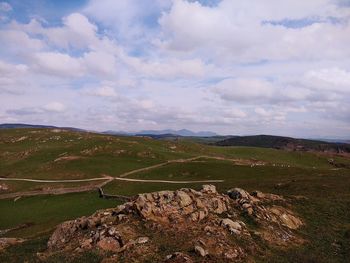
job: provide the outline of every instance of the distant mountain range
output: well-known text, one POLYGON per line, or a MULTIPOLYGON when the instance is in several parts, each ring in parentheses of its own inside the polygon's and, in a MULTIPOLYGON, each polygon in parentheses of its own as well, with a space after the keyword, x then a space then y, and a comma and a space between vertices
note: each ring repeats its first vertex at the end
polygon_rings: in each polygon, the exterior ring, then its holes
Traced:
POLYGON ((176 130, 168 129, 164 129, 166 130, 143 130, 139 132, 137 132, 131 133, 133 132, 113 131, 111 130, 102 132, 105 134, 120 135, 141 136, 160 137, 158 136, 165 137, 177 136, 188 137, 208 137, 217 136, 217 134, 213 132, 205 131, 194 132, 186 129, 176 130))
MULTIPOLYGON (((177 130, 167 129, 165 130, 143 130, 139 132, 132 132, 116 131, 110 130, 102 132, 104 134, 116 135, 143 136, 151 135, 160 136, 172 136, 195 137, 208 137, 217 136, 217 134, 213 132, 207 131, 203 131, 195 132, 185 129, 177 130)), ((71 127, 60 127, 48 125, 38 125, 18 123, 6 123, 4 124, 0 124, 0 129, 24 128, 56 128, 67 129, 74 130, 83 131, 85 130, 71 127)))
POLYGON ((34 125, 30 124, 14 123, 6 123, 4 124, 0 124, 0 129, 7 129, 24 128, 33 128, 50 129, 55 129, 55 128, 59 129, 63 129, 79 131, 85 131, 85 130, 77 128, 71 127, 60 127, 48 125, 34 125))
MULTIPOLYGON (((196 137, 198 142, 213 144, 220 146, 246 146, 285 149, 296 150, 307 150, 340 152, 350 152, 350 141, 342 139, 299 139, 288 137, 268 135, 240 136, 233 135, 221 136, 213 132, 205 131, 194 132, 187 129, 176 130, 170 129, 166 129, 164 130, 143 130, 139 132, 132 132, 116 131, 110 130, 102 132, 103 134, 127 136, 148 136, 157 139, 175 139, 178 137, 196 137)), ((0 124, 0 129, 27 128, 42 128, 46 129, 55 128, 66 129, 78 131, 87 131, 82 129, 71 127, 60 127, 49 125, 38 125, 18 123, 7 123, 3 124, 0 124)))
POLYGON ((344 143, 325 142, 325 141, 302 139, 297 139, 289 137, 276 136, 268 135, 257 135, 253 136, 237 136, 218 141, 213 144, 220 146, 246 146, 255 147, 272 148, 292 150, 299 151, 316 151, 325 152, 346 153, 350 153, 350 144, 344 143))
POLYGON ((207 131, 203 131, 195 132, 185 129, 177 130, 168 129, 164 130, 144 130, 137 133, 137 135, 145 135, 149 134, 156 135, 169 134, 187 137, 206 137, 217 136, 217 134, 213 132, 207 131))

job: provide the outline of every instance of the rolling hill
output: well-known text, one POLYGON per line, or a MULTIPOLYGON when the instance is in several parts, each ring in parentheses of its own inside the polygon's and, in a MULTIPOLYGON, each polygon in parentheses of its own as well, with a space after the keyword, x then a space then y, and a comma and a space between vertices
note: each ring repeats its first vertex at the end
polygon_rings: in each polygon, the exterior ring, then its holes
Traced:
POLYGON ((334 143, 315 140, 301 139, 297 139, 289 137, 276 136, 268 135, 256 135, 254 136, 242 136, 234 137, 222 140, 215 143, 215 145, 220 146, 243 146, 256 147, 271 148, 288 150, 299 151, 316 151, 320 152, 341 153, 350 153, 350 144, 342 143, 334 143))

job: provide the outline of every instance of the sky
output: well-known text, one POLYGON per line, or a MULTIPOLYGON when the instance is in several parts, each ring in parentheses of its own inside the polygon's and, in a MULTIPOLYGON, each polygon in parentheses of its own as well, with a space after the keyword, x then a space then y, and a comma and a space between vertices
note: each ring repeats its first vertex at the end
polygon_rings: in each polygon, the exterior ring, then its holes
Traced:
POLYGON ((148 129, 190 129, 194 131, 212 131, 222 134, 270 134, 309 138, 350 138, 350 0, 310 0, 306 1, 284 0, 77 0, 34 0, 28 1, 12 0, 0 1, 0 123, 26 123, 76 127, 93 130, 138 131, 148 129))

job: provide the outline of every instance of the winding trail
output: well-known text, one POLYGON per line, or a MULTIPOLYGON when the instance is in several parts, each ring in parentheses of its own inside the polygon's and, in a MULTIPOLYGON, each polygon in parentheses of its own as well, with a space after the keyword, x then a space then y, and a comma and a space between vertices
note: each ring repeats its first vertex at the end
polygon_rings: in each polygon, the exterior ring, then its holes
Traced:
POLYGON ((37 179, 19 178, 4 178, 0 177, 0 181, 25 181, 29 182, 48 183, 68 183, 83 182, 98 181, 103 180, 107 180, 111 178, 107 177, 95 178, 85 179, 67 180, 45 180, 37 179))
POLYGON ((6 199, 26 196, 49 195, 47 194, 59 195, 71 193, 85 192, 95 190, 101 188, 112 181, 117 180, 134 182, 157 183, 181 184, 194 183, 214 183, 223 182, 223 180, 209 180, 187 181, 179 181, 157 180, 132 179, 128 178, 122 178, 134 174, 150 170, 164 166, 174 163, 184 163, 194 161, 202 158, 222 160, 235 161, 240 161, 237 159, 233 159, 221 157, 209 156, 198 156, 185 159, 181 159, 169 160, 165 162, 134 170, 126 172, 121 174, 117 177, 113 177, 108 175, 103 175, 105 176, 97 178, 81 179, 76 179, 68 180, 70 179, 60 180, 45 180, 41 179, 21 178, 8 178, 0 177, 0 181, 22 181, 42 183, 73 183, 82 182, 105 181, 97 185, 90 185, 77 187, 48 189, 31 191, 27 191, 11 193, 4 194, 0 195, 0 199, 6 199))
POLYGON ((207 180, 189 181, 179 181, 159 180, 155 180, 149 179, 151 180, 137 179, 125 178, 115 177, 114 180, 125 181, 132 182, 136 182, 155 183, 164 183, 175 184, 179 184, 198 183, 220 183, 225 181, 223 180, 207 180))

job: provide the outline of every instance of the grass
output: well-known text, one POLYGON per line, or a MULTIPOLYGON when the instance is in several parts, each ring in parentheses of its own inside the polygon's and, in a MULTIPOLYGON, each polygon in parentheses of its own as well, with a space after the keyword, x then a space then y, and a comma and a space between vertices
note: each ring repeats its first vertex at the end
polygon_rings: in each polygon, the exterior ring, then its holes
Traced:
POLYGON ((97 192, 88 192, 86 193, 79 193, 60 195, 52 195, 28 197, 19 199, 15 202, 10 199, 0 200, 0 209, 1 213, 0 222, 0 229, 6 229, 14 227, 24 223, 31 223, 30 227, 9 232, 9 236, 20 237, 30 237, 42 235, 50 231, 58 224, 64 221, 91 214, 97 210, 118 205, 118 202, 114 200, 99 199, 97 192))
MULTIPOLYGON (((207 179, 225 179, 224 183, 215 184, 221 192, 233 187, 240 187, 250 191, 258 189, 262 191, 278 194, 291 198, 295 196, 303 196, 307 198, 300 200, 292 199, 293 209, 302 217, 306 224, 299 232, 307 241, 304 246, 288 249, 271 248, 267 258, 258 258, 258 262, 348 262, 350 255, 350 170, 346 169, 339 170, 277 167, 269 166, 251 167, 234 165, 230 162, 209 160, 208 162, 200 163, 173 164, 144 173, 133 175, 132 178, 178 180, 186 179, 190 180, 207 179)), ((170 190, 183 187, 200 188, 200 184, 190 185, 172 185, 119 182, 116 181, 106 186, 105 190, 108 192, 128 194, 160 190, 170 190)))
POLYGON ((5 181, 7 182, 2 181, 10 188, 5 192, 8 193, 13 193, 25 191, 34 191, 46 189, 59 188, 71 188, 85 186, 92 185, 96 185, 96 183, 103 182, 103 181, 82 182, 68 183, 40 183, 36 182, 20 181, 5 181))
MULTIPOLYGON (((256 259, 260 262, 347 262, 350 256, 350 169, 332 170, 333 166, 328 163, 327 156, 309 153, 247 147, 222 147, 202 145, 187 141, 158 141, 147 138, 127 137, 119 137, 70 131, 57 133, 44 129, 15 129, 13 130, 0 130, 0 176, 43 179, 75 179, 99 177, 103 174, 117 176, 125 172, 173 159, 185 158, 204 155, 220 156, 228 158, 253 159, 265 161, 268 165, 251 167, 236 165, 232 162, 207 159, 186 163, 175 163, 130 176, 132 178, 174 180, 199 180, 222 179, 226 182, 215 184, 221 192, 233 187, 240 187, 250 191, 257 189, 266 192, 274 193, 289 197, 302 195, 308 199, 293 200, 293 208, 307 223, 299 232, 308 242, 299 248, 281 250, 276 248, 269 249, 268 257, 256 259), (67 156, 81 156, 78 160, 55 162, 63 154, 67 156), (14 142, 24 136, 24 140, 14 142)), ((48 235, 57 224, 83 215, 90 215, 98 209, 116 206, 118 203, 114 200, 99 199, 96 192, 88 192, 55 196, 41 196, 22 198, 15 202, 11 200, 0 200, 0 229, 10 228, 25 223, 33 223, 29 228, 8 232, 8 236, 23 237, 32 237, 32 240, 10 249, 4 254, 0 254, 0 262, 35 262, 35 252, 44 249, 48 235)), ((105 192, 112 194, 133 195, 144 192, 164 190, 173 190, 184 187, 199 189, 202 184, 175 184, 114 181, 104 187, 105 192)), ((24 191, 44 187, 72 187, 84 184, 39 184, 24 182, 6 182, 12 191, 24 191)), ((92 252, 78 259, 73 262, 99 262, 99 257, 92 252)), ((59 262, 72 260, 52 257, 47 262, 59 262)), ((337 162, 350 163, 349 159, 335 157, 337 162)))

